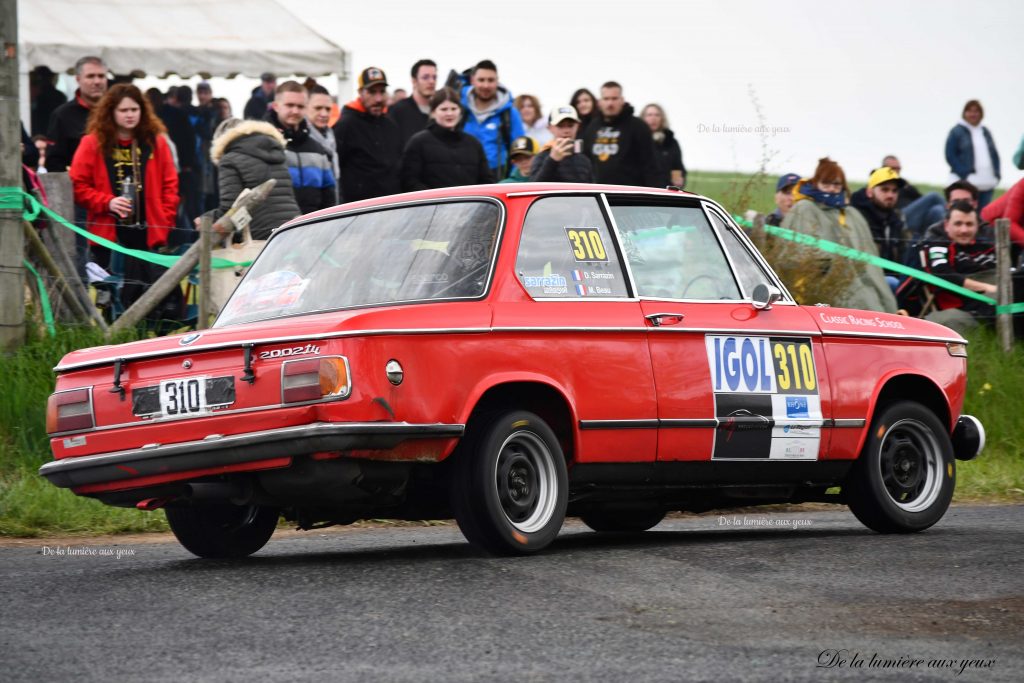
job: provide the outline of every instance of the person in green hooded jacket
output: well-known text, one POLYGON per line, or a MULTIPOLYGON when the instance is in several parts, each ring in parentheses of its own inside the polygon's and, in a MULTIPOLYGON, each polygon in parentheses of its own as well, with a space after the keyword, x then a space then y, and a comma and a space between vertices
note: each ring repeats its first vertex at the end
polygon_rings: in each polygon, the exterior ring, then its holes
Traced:
MULTIPOLYGON (((807 245, 790 243, 782 246, 779 265, 793 294, 804 304, 827 303, 836 306, 890 313, 898 313, 896 299, 880 267, 831 254, 807 245)), ((825 157, 820 160, 813 176, 799 181, 793 188, 794 205, 782 222, 781 227, 840 244, 874 256, 879 254, 866 219, 849 204, 849 193, 844 171, 835 161, 825 157)))

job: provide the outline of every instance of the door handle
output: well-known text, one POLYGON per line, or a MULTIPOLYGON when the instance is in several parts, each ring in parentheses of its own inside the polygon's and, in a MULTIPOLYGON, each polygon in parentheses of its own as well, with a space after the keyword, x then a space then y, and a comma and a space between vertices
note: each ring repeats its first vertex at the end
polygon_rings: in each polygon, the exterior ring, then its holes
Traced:
POLYGON ((658 327, 668 325, 674 325, 683 321, 685 315, 681 313, 653 313, 651 314, 645 315, 645 318, 651 322, 654 327, 658 327))

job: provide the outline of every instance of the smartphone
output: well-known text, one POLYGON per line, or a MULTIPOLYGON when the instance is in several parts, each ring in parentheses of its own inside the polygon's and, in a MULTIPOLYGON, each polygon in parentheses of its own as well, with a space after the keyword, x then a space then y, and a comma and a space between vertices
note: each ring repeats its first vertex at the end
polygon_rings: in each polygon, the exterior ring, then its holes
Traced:
POLYGON ((573 150, 574 154, 581 154, 583 150, 583 143, 582 139, 574 139, 573 150))

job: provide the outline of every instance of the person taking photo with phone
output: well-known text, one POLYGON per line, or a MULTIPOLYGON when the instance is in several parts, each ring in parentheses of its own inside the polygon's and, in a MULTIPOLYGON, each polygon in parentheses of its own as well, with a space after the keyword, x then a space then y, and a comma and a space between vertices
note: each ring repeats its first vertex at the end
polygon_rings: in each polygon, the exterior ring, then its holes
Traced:
POLYGON ((531 169, 530 180, 542 182, 570 182, 591 183, 595 181, 592 164, 589 158, 581 153, 582 141, 577 139, 580 120, 574 107, 569 104, 553 108, 550 114, 548 128, 554 137, 534 159, 531 169))

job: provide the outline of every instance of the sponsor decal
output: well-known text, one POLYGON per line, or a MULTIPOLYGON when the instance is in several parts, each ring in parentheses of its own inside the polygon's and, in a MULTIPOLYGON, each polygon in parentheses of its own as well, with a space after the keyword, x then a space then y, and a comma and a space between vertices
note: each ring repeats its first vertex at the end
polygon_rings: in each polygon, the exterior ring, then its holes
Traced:
POLYGON ((271 359, 320 353, 320 346, 311 343, 304 346, 299 346, 280 349, 275 349, 259 353, 259 360, 267 360, 271 359))
POLYGON ((786 416, 790 418, 808 418, 808 401, 806 396, 786 396, 786 416))
POLYGON ((714 459, 775 459, 814 460, 818 455, 822 417, 811 339, 708 335, 705 339, 715 405, 715 414, 718 419, 713 455, 714 459))
POLYGON ((863 317, 852 314, 840 315, 829 313, 819 313, 819 318, 826 323, 842 325, 848 325, 880 329, 905 329, 904 324, 897 320, 889 320, 877 316, 873 317, 863 317))
POLYGON ((558 274, 553 274, 548 276, 525 276, 523 280, 525 287, 564 287, 568 284, 566 278, 558 274))

